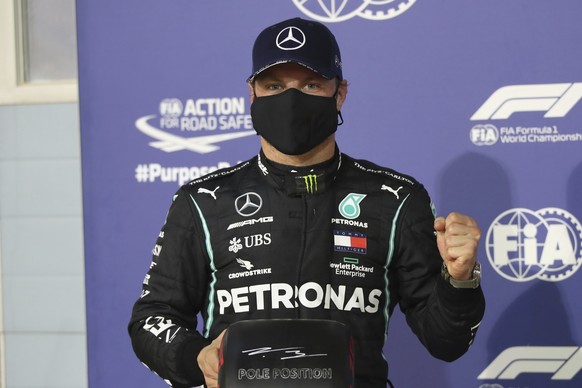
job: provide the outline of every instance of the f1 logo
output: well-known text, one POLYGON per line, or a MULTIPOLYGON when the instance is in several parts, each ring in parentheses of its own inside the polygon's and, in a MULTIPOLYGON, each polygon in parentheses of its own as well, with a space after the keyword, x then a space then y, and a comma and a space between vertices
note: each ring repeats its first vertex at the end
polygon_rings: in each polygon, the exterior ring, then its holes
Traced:
POLYGON ((471 117, 471 121, 486 120, 497 120, 509 118, 513 113, 520 112, 530 112, 537 111, 546 112, 544 118, 557 118, 564 117, 582 98, 582 82, 576 83, 543 84, 531 85, 515 85, 505 86, 497 89, 471 117))
POLYGON ((582 347, 573 346, 540 347, 532 346, 522 346, 520 347, 512 347, 505 350, 477 377, 482 380, 489 379, 505 379, 512 380, 517 378, 520 374, 527 373, 553 373, 551 380, 571 380, 582 368, 582 347))

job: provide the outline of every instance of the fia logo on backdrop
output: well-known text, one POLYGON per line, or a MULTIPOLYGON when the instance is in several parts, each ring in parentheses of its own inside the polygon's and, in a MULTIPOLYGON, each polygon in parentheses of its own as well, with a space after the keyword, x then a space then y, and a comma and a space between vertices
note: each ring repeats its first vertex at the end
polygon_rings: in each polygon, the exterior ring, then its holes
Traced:
POLYGON ((557 208, 545 208, 535 211, 523 208, 515 208, 506 211, 496 217, 490 226, 485 241, 487 256, 491 265, 500 276, 515 282, 525 282, 537 279, 554 282, 565 280, 574 274, 582 264, 582 226, 576 217, 565 210, 557 208))
POLYGON ((545 143, 550 144, 582 141, 582 128, 576 128, 561 132, 557 124, 571 112, 575 107, 582 109, 582 82, 569 83, 514 85, 503 86, 492 93, 470 118, 471 121, 485 121, 487 122, 474 125, 470 131, 470 141, 477 146, 491 146, 498 143, 507 144, 545 143), (517 114, 526 114, 533 118, 542 116, 538 125, 517 125, 509 121, 512 115, 517 114), (495 125, 489 121, 502 124, 495 125))
POLYGON ((417 0, 292 0, 296 7, 307 16, 315 20, 322 22, 342 22, 355 17, 360 17, 368 20, 379 21, 390 19, 399 16, 410 8, 417 0))

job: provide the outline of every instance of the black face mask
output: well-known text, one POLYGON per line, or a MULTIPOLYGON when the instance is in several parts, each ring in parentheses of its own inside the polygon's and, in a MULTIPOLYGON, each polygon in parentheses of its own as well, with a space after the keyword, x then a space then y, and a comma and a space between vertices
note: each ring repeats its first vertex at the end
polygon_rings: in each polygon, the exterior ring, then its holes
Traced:
POLYGON ((301 155, 311 150, 336 131, 338 124, 338 112, 335 98, 312 95, 304 93, 294 88, 291 88, 279 94, 262 97, 256 97, 251 107, 251 116, 255 130, 273 146, 282 153, 290 155, 301 155))

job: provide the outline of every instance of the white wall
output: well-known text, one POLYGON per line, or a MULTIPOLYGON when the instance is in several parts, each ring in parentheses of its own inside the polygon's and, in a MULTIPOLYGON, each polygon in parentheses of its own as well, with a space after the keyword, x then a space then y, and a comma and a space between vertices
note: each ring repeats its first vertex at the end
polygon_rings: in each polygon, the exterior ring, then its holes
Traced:
POLYGON ((4 363, 6 375, 2 376, 7 388, 48 388, 87 387, 87 363, 85 309, 83 238, 80 143, 78 104, 48 104, 0 106, 0 246, 3 323, 0 328, 5 344, 5 353, 1 358, 4 363))

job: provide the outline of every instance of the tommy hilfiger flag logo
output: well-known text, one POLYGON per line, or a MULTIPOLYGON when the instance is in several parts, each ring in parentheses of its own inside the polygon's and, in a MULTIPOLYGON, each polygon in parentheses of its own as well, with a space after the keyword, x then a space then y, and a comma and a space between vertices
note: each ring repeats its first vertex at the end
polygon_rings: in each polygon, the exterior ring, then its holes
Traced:
POLYGON ((335 251, 347 252, 351 252, 365 254, 367 249, 367 237, 363 234, 357 232, 347 231, 342 231, 334 230, 334 247, 335 251))

